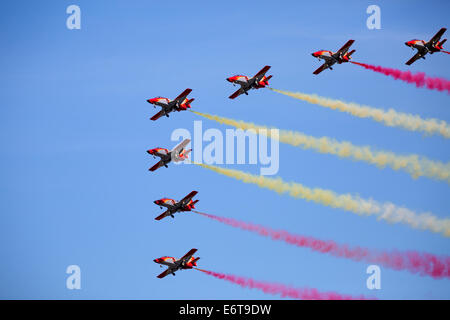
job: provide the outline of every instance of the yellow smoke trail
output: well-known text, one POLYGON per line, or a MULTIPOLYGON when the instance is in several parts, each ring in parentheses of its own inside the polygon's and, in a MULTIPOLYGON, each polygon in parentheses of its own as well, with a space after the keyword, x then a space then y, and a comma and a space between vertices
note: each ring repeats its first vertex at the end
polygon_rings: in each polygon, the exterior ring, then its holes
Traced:
POLYGON ((317 105, 336 110, 348 113, 359 118, 371 118, 376 121, 391 127, 400 127, 412 131, 423 132, 430 135, 433 134, 439 134, 446 138, 450 138, 450 128, 449 124, 442 120, 436 119, 422 119, 420 116, 398 112, 392 109, 387 111, 380 109, 364 105, 360 105, 353 102, 349 103, 339 100, 326 98, 313 94, 296 93, 272 88, 269 88, 270 90, 301 100, 317 105))
MULTIPOLYGON (((307 135, 300 132, 280 130, 279 137, 279 141, 288 144, 305 149, 312 149, 322 153, 332 154, 344 158, 350 158, 354 160, 366 162, 375 165, 380 168, 387 166, 395 170, 403 170, 407 172, 415 178, 423 176, 436 179, 443 180, 450 184, 450 163, 444 163, 437 161, 430 160, 422 156, 413 154, 407 155, 398 155, 392 152, 379 150, 373 150, 368 146, 356 146, 351 143, 346 141, 340 142, 328 137, 323 137, 319 138, 307 135)), ((239 120, 239 121, 223 117, 192 111, 193 113, 214 121, 232 126, 243 130, 252 129, 257 133, 262 135, 266 135, 270 138, 268 127, 257 125, 239 120)))
POLYGON ((223 168, 206 164, 194 163, 197 165, 223 175, 236 179, 245 183, 254 184, 260 187, 274 191, 280 194, 287 193, 292 197, 315 202, 327 206, 341 209, 358 214, 367 216, 374 215, 391 223, 401 223, 406 224, 416 229, 428 230, 437 233, 441 233, 446 237, 450 237, 450 219, 441 219, 430 213, 424 213, 418 214, 409 209, 397 206, 389 202, 385 203, 379 203, 371 199, 367 200, 351 194, 338 194, 332 191, 318 188, 309 188, 301 184, 293 182, 286 182, 279 178, 271 178, 259 175, 255 175, 238 170, 223 168))

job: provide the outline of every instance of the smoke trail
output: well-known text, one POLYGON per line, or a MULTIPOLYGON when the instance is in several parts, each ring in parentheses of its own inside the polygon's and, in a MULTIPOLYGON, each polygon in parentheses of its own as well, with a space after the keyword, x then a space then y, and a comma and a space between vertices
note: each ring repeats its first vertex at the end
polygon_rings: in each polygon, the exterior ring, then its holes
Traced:
POLYGON ((440 51, 447 54, 450 54, 450 52, 446 51, 442 51, 444 50, 440 51))
POLYGON ((358 247, 350 248, 350 246, 338 244, 333 241, 326 241, 307 236, 297 235, 280 230, 274 230, 270 228, 229 218, 217 216, 196 211, 192 211, 196 213, 217 221, 243 230, 250 231, 275 240, 282 241, 300 247, 308 248, 317 252, 330 254, 337 257, 377 264, 397 270, 406 270, 412 273, 417 274, 430 276, 437 279, 450 277, 450 257, 445 256, 441 257, 427 253, 421 253, 416 251, 398 252, 399 251, 388 252, 376 251, 358 247))
POLYGON ((413 74, 409 71, 402 71, 397 69, 381 67, 382 66, 375 66, 367 64, 350 61, 352 63, 361 66, 365 68, 385 75, 390 76, 397 80, 401 80, 410 83, 414 83, 418 87, 425 87, 429 89, 441 91, 445 90, 450 94, 450 81, 442 78, 434 78, 426 76, 426 74, 421 72, 413 74))
MULTIPOLYGON (((377 151, 373 150, 368 146, 356 146, 346 141, 340 142, 328 137, 324 137, 318 138, 306 135, 300 132, 280 130, 279 135, 279 139, 281 142, 305 149, 312 149, 324 153, 336 155, 342 158, 350 158, 357 161, 363 161, 381 168, 388 166, 395 170, 402 170, 408 172, 414 179, 423 176, 436 179, 443 180, 450 184, 450 163, 444 163, 437 161, 430 160, 425 157, 413 154, 407 155, 398 155, 392 152, 386 151, 377 151)), ((266 135, 270 138, 268 127, 218 116, 202 113, 195 111, 190 111, 196 114, 211 120, 245 130, 250 129, 255 130, 257 134, 266 135)))
POLYGON ((312 94, 297 93, 271 88, 269 88, 270 90, 301 100, 328 108, 348 113, 359 118, 370 118, 391 127, 400 127, 412 131, 417 131, 429 134, 440 134, 446 138, 450 138, 450 126, 445 121, 436 119, 422 119, 420 116, 398 112, 390 108, 388 111, 364 105, 360 105, 352 102, 350 103, 339 100, 331 99, 312 94))
POLYGON ((403 207, 399 207, 389 202, 385 203, 379 203, 371 199, 367 200, 363 199, 358 196, 349 194, 337 194, 330 190, 316 188, 312 189, 298 183, 290 182, 285 182, 280 178, 272 178, 248 173, 237 170, 222 168, 210 165, 196 163, 197 165, 215 172, 241 181, 245 183, 255 184, 262 188, 268 189, 276 192, 280 194, 286 193, 295 198, 311 201, 327 206, 341 209, 361 215, 374 215, 391 223, 403 223, 415 229, 429 230, 436 233, 440 233, 447 237, 450 237, 450 219, 440 219, 429 212, 418 214, 409 209, 403 207))
POLYGON ((230 274, 226 274, 195 268, 197 270, 216 278, 225 280, 241 286, 240 287, 260 290, 267 294, 278 295, 295 299, 312 300, 356 300, 375 299, 373 298, 367 298, 362 295, 360 296, 354 297, 350 295, 344 295, 334 292, 321 292, 314 288, 295 288, 280 284, 254 280, 255 279, 230 274))

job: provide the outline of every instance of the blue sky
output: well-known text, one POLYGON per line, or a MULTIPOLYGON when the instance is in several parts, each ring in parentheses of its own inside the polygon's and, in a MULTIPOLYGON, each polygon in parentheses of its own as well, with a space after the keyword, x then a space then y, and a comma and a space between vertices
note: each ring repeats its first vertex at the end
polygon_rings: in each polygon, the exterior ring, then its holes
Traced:
MULTIPOLYGON (((171 2, 166 4, 154 1, 50 1, 38 2, 15 1, 3 4, 0 15, 1 59, 1 153, 0 298, 21 299, 274 299, 256 290, 247 290, 194 271, 184 271, 162 280, 155 278, 162 270, 151 260, 164 255, 179 257, 192 247, 198 248, 201 268, 292 285, 342 293, 374 295, 383 299, 450 299, 449 280, 437 280, 382 268, 381 290, 371 291, 366 288, 366 264, 340 259, 276 242, 220 224, 194 214, 180 214, 173 220, 153 221, 160 210, 152 201, 164 197, 179 199, 192 190, 198 190, 198 210, 326 239, 377 249, 417 250, 449 255, 448 238, 392 224, 284 196, 227 178, 193 165, 172 166, 153 173, 146 171, 155 161, 144 152, 150 148, 175 146, 169 135, 177 128, 193 129, 194 114, 186 112, 153 122, 148 119, 156 112, 145 100, 158 95, 173 98, 186 88, 192 88, 193 109, 318 136, 328 136, 399 153, 415 153, 446 162, 450 156, 447 140, 439 136, 429 137, 317 107, 267 90, 258 90, 232 101, 227 98, 235 89, 224 78, 238 73, 252 75, 265 65, 271 65, 272 87, 305 92, 440 119, 450 121, 449 97, 445 93, 423 89, 350 65, 340 65, 317 76, 311 74, 320 64, 309 54, 320 49, 336 50, 350 38, 356 39, 354 60, 407 70, 404 64, 413 54, 403 43, 414 38, 428 39, 448 21, 449 4, 441 1, 355 1, 319 3, 292 1, 171 2), (67 290, 65 269, 73 263, 82 267, 82 290, 67 290), (66 7, 72 3, 81 7, 81 30, 66 29, 66 7), (381 30, 366 29, 366 7, 377 3, 381 9, 381 30)), ((407 174, 280 144, 280 176, 286 180, 403 205, 420 212, 428 210, 443 218, 447 216, 449 187, 445 182, 422 178, 414 180, 407 174)), ((450 62, 448 55, 436 54, 407 68, 447 78, 450 62)), ((229 165, 234 168, 258 174, 258 165, 229 165)), ((203 127, 224 130, 228 127, 204 120, 203 127)))

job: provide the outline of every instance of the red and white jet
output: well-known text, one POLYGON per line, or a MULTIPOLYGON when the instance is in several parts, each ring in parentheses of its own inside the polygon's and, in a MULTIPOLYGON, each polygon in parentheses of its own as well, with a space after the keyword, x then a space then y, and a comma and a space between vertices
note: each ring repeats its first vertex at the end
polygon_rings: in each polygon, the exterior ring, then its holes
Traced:
POLYGON ((193 191, 187 195, 182 200, 178 201, 169 198, 165 198, 154 201, 154 203, 160 206, 160 208, 164 207, 168 209, 159 216, 154 219, 156 220, 160 220, 168 216, 174 217, 175 212, 183 212, 190 211, 196 207, 194 206, 199 200, 192 201, 192 198, 199 192, 193 191))
POLYGON ((168 267, 166 270, 157 276, 159 279, 163 278, 169 274, 171 274, 175 276, 175 272, 179 270, 190 269, 198 265, 196 262, 201 258, 199 257, 196 258, 192 255, 198 250, 194 248, 191 250, 178 260, 173 257, 166 256, 152 260, 156 263, 160 264, 160 266, 164 265, 168 267))
POLYGON ((191 108, 191 104, 194 100, 194 98, 188 100, 187 97, 193 89, 187 89, 173 100, 167 98, 161 97, 157 97, 149 99, 146 101, 154 105, 154 107, 158 106, 162 107, 161 111, 155 115, 150 119, 154 121, 165 115, 165 116, 169 117, 169 113, 176 111, 183 111, 191 108))
POLYGON ((183 149, 190 143, 190 139, 186 139, 183 141, 170 151, 164 148, 156 148, 147 150, 147 152, 155 158, 156 156, 161 158, 161 160, 148 170, 153 171, 163 166, 168 167, 167 164, 171 162, 171 161, 178 162, 186 160, 188 158, 188 154, 193 150, 191 149, 187 150, 183 149))
POLYGON ((421 58, 425 59, 425 55, 428 53, 432 54, 435 52, 439 52, 443 49, 443 45, 447 39, 440 41, 440 39, 445 32, 447 28, 441 28, 427 43, 423 40, 418 40, 416 39, 405 42, 405 45, 412 48, 413 50, 416 49, 418 50, 416 54, 409 60, 404 64, 410 65, 417 60, 421 58))
POLYGON ((318 58, 319 60, 324 59, 325 63, 312 73, 316 75, 328 68, 333 71, 332 67, 335 63, 342 64, 340 63, 350 62, 351 56, 355 51, 355 49, 348 53, 348 50, 355 40, 348 40, 346 44, 336 52, 334 53, 331 51, 326 50, 322 50, 312 53, 312 56, 318 58))
POLYGON ((266 66, 258 72, 254 77, 250 78, 246 76, 242 75, 237 75, 227 78, 226 80, 234 84, 242 86, 228 98, 233 99, 242 94, 248 95, 248 91, 252 89, 256 89, 263 88, 269 85, 268 80, 273 77, 271 75, 266 78, 265 73, 272 67, 266 66))

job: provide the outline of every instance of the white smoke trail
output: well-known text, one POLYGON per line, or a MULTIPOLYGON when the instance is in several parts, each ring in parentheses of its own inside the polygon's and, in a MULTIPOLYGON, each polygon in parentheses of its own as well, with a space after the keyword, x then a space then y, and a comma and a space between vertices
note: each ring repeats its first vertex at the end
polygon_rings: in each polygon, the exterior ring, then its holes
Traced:
POLYGON ((292 182, 286 182, 279 178, 271 178, 259 175, 255 175, 237 170, 230 169, 209 165, 196 163, 197 165, 223 175, 236 179, 245 183, 254 184, 260 187, 274 191, 280 194, 287 193, 292 197, 315 202, 330 207, 342 209, 363 216, 376 216, 379 220, 384 220, 390 223, 400 223, 408 225, 412 228, 426 230, 441 234, 446 237, 450 237, 450 219, 441 219, 428 212, 419 214, 407 208, 398 206, 389 202, 383 204, 371 199, 363 199, 356 195, 346 194, 338 194, 333 191, 319 188, 310 188, 298 183, 292 182))
MULTIPOLYGON (((443 163, 439 161, 434 161, 422 156, 414 154, 406 155, 398 155, 392 152, 379 150, 374 150, 368 146, 358 146, 346 141, 341 142, 328 137, 324 137, 318 138, 294 131, 280 130, 279 139, 281 142, 305 149, 312 149, 322 153, 332 154, 344 158, 349 158, 358 161, 363 161, 375 165, 380 168, 388 166, 395 170, 402 170, 408 172, 414 179, 422 176, 445 181, 450 184, 450 163, 443 163)), ((245 130, 252 129, 257 133, 266 135, 270 131, 268 127, 218 116, 192 111, 194 113, 211 120, 245 130)))
POLYGON ((331 99, 312 94, 308 94, 297 92, 293 92, 271 88, 268 89, 309 103, 344 112, 360 118, 370 118, 378 122, 383 123, 387 126, 394 127, 400 127, 407 130, 422 132, 429 135, 434 134, 439 134, 446 138, 450 138, 450 128, 449 124, 442 120, 436 119, 422 119, 420 116, 398 112, 393 109, 386 110, 371 107, 366 105, 361 105, 351 102, 350 103, 335 99, 331 99))

